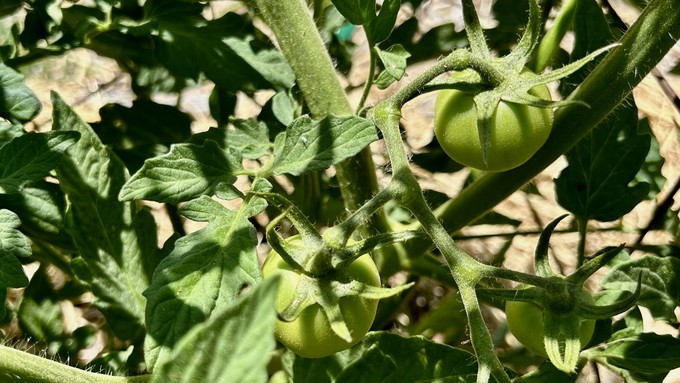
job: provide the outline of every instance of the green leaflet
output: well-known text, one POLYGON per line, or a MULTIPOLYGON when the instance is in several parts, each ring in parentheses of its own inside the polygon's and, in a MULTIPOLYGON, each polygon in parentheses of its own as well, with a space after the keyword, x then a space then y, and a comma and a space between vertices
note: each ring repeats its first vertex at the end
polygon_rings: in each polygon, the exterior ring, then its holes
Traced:
POLYGON ((276 348, 273 333, 276 314, 274 303, 278 279, 273 278, 260 283, 237 300, 220 310, 207 321, 198 325, 178 341, 169 358, 160 364, 152 376, 151 383, 175 382, 180 383, 206 382, 217 383, 248 382, 267 382, 267 368, 270 353, 276 348))
POLYGON ((250 286, 262 279, 256 252, 257 239, 254 228, 248 220, 250 208, 246 203, 237 211, 228 210, 207 196, 203 196, 184 205, 181 211, 188 210, 189 216, 195 219, 210 220, 207 227, 176 240, 173 251, 158 265, 151 284, 144 294, 148 302, 146 309, 147 337, 145 343, 145 358, 149 369, 153 369, 172 357, 176 345, 184 335, 199 323, 220 313, 238 297, 244 286, 250 286))
POLYGON ((32 253, 27 239, 22 233, 17 230, 20 224, 19 219, 16 214, 8 210, 4 209, 0 211, 0 289, 3 293, 3 298, 5 288, 10 287, 25 287, 28 283, 28 279, 24 273, 22 266, 17 257, 27 257, 32 253))
POLYGON ((31 133, 16 137, 0 148, 0 193, 14 193, 19 192, 22 186, 29 182, 39 180, 48 175, 50 171, 58 165, 62 158, 64 151, 77 141, 80 135, 76 132, 52 132, 43 133, 31 133))
POLYGON ((174 74, 194 79, 203 73, 216 84, 226 90, 235 91, 247 89, 252 90, 265 88, 288 89, 294 85, 295 76, 280 52, 270 47, 255 51, 252 47, 257 45, 252 34, 256 32, 249 28, 243 16, 230 12, 215 20, 206 21, 201 15, 202 5, 182 2, 150 1, 144 5, 146 15, 153 22, 153 31, 146 31, 147 25, 143 24, 139 26, 140 33, 150 33, 155 41, 155 50, 159 61, 174 74))
POLYGON ((278 136, 275 145, 275 160, 272 171, 276 174, 282 174, 286 173, 296 175, 317 170, 323 170, 359 152, 367 145, 378 138, 376 128, 367 120, 356 116, 340 117, 331 115, 319 121, 314 121, 309 116, 304 116, 297 119, 287 128, 285 136, 278 136))
POLYGON ((121 201, 129 201, 137 199, 145 199, 176 204, 205 194, 212 195, 220 186, 230 187, 236 179, 236 175, 242 168, 238 154, 231 149, 222 150, 215 141, 207 140, 201 146, 187 143, 173 145, 167 154, 147 160, 139 171, 133 175, 121 189, 119 197, 121 201))
MULTIPOLYGON (((590 218, 602 221, 613 221, 627 213, 648 195, 650 185, 645 182, 633 182, 650 149, 651 139, 648 128, 639 128, 637 117, 637 108, 631 100, 618 108, 597 126, 570 151, 566 155, 569 165, 562 172, 555 182, 558 202, 577 217, 584 225, 590 218)), ((611 42, 613 37, 602 11, 596 3, 590 0, 578 2, 574 20, 575 46, 572 55, 575 60, 611 42)), ((562 91, 566 94, 572 90, 574 84, 580 83, 588 71, 600 60, 596 60, 572 75, 564 81, 562 91)), ((588 113, 586 108, 582 113, 588 113)))
POLYGON ((661 318, 671 321, 675 321, 674 309, 680 305, 680 260, 673 257, 660 257, 652 255, 647 255, 641 258, 620 263, 613 267, 609 273, 602 278, 601 283, 602 288, 606 290, 615 290, 636 291, 638 274, 642 273, 642 289, 638 304, 649 308, 654 318, 661 318))
POLYGON ((123 339, 139 339, 143 333, 145 298, 141 295, 149 282, 151 273, 157 262, 156 228, 153 219, 146 210, 137 211, 136 205, 129 202, 119 202, 117 197, 120 189, 128 178, 127 170, 120 159, 108 148, 104 146, 96 135, 56 93, 52 93, 54 129, 60 131, 77 131, 81 136, 79 142, 68 149, 56 170, 60 186, 70 202, 66 226, 78 251, 71 264, 77 277, 91 288, 96 298, 95 304, 105 316, 116 334, 123 339))
POLYGON ((0 62, 0 117, 13 121, 23 122, 32 120, 38 113, 41 108, 40 102, 33 92, 24 84, 23 76, 11 68, 0 62))

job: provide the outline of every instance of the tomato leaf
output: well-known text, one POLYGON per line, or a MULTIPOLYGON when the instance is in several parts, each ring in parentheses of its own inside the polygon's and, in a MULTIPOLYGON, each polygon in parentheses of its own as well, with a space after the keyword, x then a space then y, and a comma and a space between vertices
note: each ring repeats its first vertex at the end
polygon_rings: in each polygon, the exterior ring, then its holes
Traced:
POLYGON ((371 371, 369 381, 397 381, 410 382, 442 380, 461 382, 475 382, 477 373, 476 357, 467 351, 434 342, 420 336, 406 338, 390 332, 371 332, 356 346, 329 357, 318 359, 308 359, 295 357, 291 352, 284 357, 284 368, 292 381, 312 381, 321 383, 330 382, 338 383, 367 381, 367 371, 371 371))
POLYGON ((215 141, 207 140, 201 146, 185 143, 173 145, 168 153, 162 156, 147 160, 139 171, 132 176, 122 188, 119 197, 123 202, 138 199, 144 199, 175 204, 192 199, 204 194, 212 195, 218 187, 234 184, 236 178, 235 173, 242 169, 239 156, 231 149, 222 150, 215 141))
POLYGON ((17 316, 23 332, 29 337, 36 341, 50 343, 54 345, 63 337, 66 330, 64 327, 64 320, 60 306, 60 300, 53 293, 46 270, 46 266, 41 266, 31 278, 30 283, 24 292, 17 316))
POLYGON ((50 171, 58 165, 62 158, 64 151, 75 143, 79 137, 78 132, 54 132, 25 134, 12 140, 0 148, 0 193, 17 193, 25 183, 41 179, 48 175, 50 171))
POLYGON ((384 0, 376 16, 365 25, 367 36, 372 45, 375 45, 388 38, 396 22, 397 16, 400 8, 401 2, 400 0, 384 0))
POLYGON ((207 21, 201 16, 202 5, 153 0, 145 3, 145 11, 149 23, 139 26, 154 25, 154 30, 148 32, 153 36, 159 61, 173 73, 196 80, 199 74, 203 73, 216 84, 226 90, 235 91, 248 89, 253 90, 265 88, 288 89, 294 84, 295 76, 280 52, 272 47, 255 50, 259 44, 254 39, 255 30, 249 28, 243 17, 231 11, 218 19, 207 21))
POLYGON ((393 83, 399 80, 404 76, 406 69, 408 56, 410 58, 410 53, 405 50, 402 45, 396 44, 384 50, 375 47, 376 52, 379 59, 384 66, 384 70, 380 72, 375 82, 376 86, 381 89, 385 89, 393 83))
POLYGON ((580 374, 571 374, 558 370, 553 364, 547 361, 540 365, 538 369, 524 375, 513 381, 516 383, 541 383, 545 382, 558 383, 575 383, 580 374))
POLYGON ((212 140, 218 143, 221 148, 232 148, 244 158, 251 159, 257 159, 269 153, 272 145, 269 141, 269 135, 267 125, 254 119, 232 119, 233 130, 225 127, 216 128, 212 128, 205 132, 200 133, 193 136, 190 141, 191 143, 201 145, 207 140, 212 140))
POLYGON ((680 260, 673 257, 660 257, 652 255, 647 255, 641 258, 620 263, 613 267, 608 274, 602 278, 601 287, 607 290, 624 290, 632 292, 636 291, 638 274, 642 273, 642 289, 637 304, 647 307, 655 318, 662 318, 674 321, 676 317, 674 313, 675 308, 680 305, 680 260))
POLYGON ((207 196, 203 196, 184 205, 179 212, 201 221, 210 220, 206 227, 176 240, 171 252, 163 259, 154 273, 151 284, 144 294, 147 299, 146 320, 148 334, 145 343, 145 358, 149 368, 153 369, 173 357, 173 350, 176 344, 192 327, 221 312, 238 297, 244 286, 252 285, 262 279, 256 251, 257 239, 254 227, 248 220, 249 207, 244 205, 237 211, 230 211, 207 196))
POLYGON ((24 258, 31 255, 31 249, 27 238, 17 229, 21 223, 17 215, 9 210, 3 209, 0 212, 0 290, 4 290, 8 287, 20 288, 28 285, 28 279, 24 273, 21 263, 17 257, 24 258))
POLYGON ((604 347, 587 352, 592 357, 597 357, 597 360, 605 360, 607 364, 629 371, 647 374, 665 374, 669 371, 674 369, 680 367, 680 340, 670 335, 661 335, 649 332, 643 332, 610 342, 604 347))
POLYGON ((15 12, 18 8, 22 7, 24 4, 23 0, 5 0, 1 6, 0 4, 0 17, 4 17, 5 16, 10 15, 15 12))
MULTIPOLYGON (((646 183, 650 185, 650 190, 647 199, 654 199, 662 189, 667 179, 662 175, 661 170, 665 161, 664 157, 659 152, 660 146, 658 141, 654 135, 650 133, 651 144, 650 149, 644 162, 636 175, 635 180, 636 183, 646 183)), ((652 132, 648 119, 644 118, 639 121, 638 131, 643 132, 652 132)))
POLYGON ((16 71, 0 62, 0 117, 4 118, 11 121, 25 122, 33 119, 37 115, 41 108, 41 104, 39 100, 35 95, 24 83, 24 77, 16 71))
MULTIPOLYGON (((569 165, 556 180, 556 190, 558 202, 568 210, 575 214, 582 223, 590 219, 605 221, 615 220, 630 210, 648 195, 649 185, 644 182, 632 182, 650 150, 650 135, 645 132, 644 125, 637 122, 637 109, 633 104, 620 107, 594 129, 591 134, 580 141, 567 155, 569 165)), ((611 42, 613 36, 601 9, 593 2, 587 1, 578 3, 574 19, 575 45, 572 55, 572 60, 576 60, 611 42)), ((599 60, 594 60, 564 80, 561 91, 565 94, 570 92, 599 60)))
POLYGON ((172 106, 159 104, 149 100, 135 100, 130 108, 119 104, 107 104, 99 110, 101 121, 91 125, 104 144, 111 146, 119 157, 123 160, 131 172, 138 170, 142 165, 145 159, 165 153, 171 144, 187 140, 191 135, 191 118, 185 113, 172 106))
POLYGON ((13 124, 9 122, 5 121, 0 121, 0 148, 6 144, 16 137, 22 136, 26 133, 21 124, 13 124))
POLYGON ((177 382, 209 382, 213 383, 250 382, 267 382, 269 355, 274 349, 276 344, 273 335, 276 312, 274 308, 274 301, 278 279, 272 278, 258 284, 250 291, 218 312, 205 322, 198 325, 178 341, 169 358, 159 365, 152 375, 151 383, 177 382))
POLYGON ((351 23, 357 25, 361 25, 371 20, 375 17, 375 0, 331 0, 333 4, 342 15, 351 23))
POLYGON ((56 93, 52 93, 54 129, 61 131, 77 131, 82 138, 68 149, 56 170, 59 186, 71 202, 67 217, 67 230, 71 235, 78 251, 77 255, 70 264, 79 281, 90 287, 95 296, 95 305, 106 317, 116 334, 123 339, 135 339, 143 334, 144 309, 146 302, 141 293, 147 286, 158 256, 155 222, 147 210, 137 211, 137 206, 132 203, 118 201, 117 194, 129 175, 121 160, 108 148, 104 146, 88 124, 82 121, 77 115, 56 93))
POLYGON ((579 141, 576 147, 566 154, 569 166, 563 170, 555 182, 558 202, 566 209, 573 213, 582 222, 592 219, 603 221, 616 220, 631 210, 648 195, 650 187, 646 182, 631 184, 649 152, 651 139, 649 134, 638 134, 637 109, 631 106, 625 106, 618 109, 616 116, 611 116, 592 131, 590 135, 579 141))
MULTIPOLYGON (((23 232, 34 240, 42 240, 68 252, 74 252, 75 248, 72 239, 65 229, 66 225, 65 219, 66 203, 65 198, 58 185, 43 180, 24 185, 20 193, 6 194, 0 194, 0 208, 6 208, 17 214, 20 218, 23 232)), ((50 261, 62 268, 68 268, 63 262, 54 257, 50 261)))
POLYGON ((296 175, 317 170, 323 170, 343 160, 356 154, 369 144, 378 139, 377 131, 373 124, 367 120, 356 116, 339 117, 331 115, 319 121, 314 121, 308 116, 304 116, 297 119, 287 128, 285 138, 277 141, 275 150, 276 156, 273 167, 273 173, 278 174, 286 173, 296 175))

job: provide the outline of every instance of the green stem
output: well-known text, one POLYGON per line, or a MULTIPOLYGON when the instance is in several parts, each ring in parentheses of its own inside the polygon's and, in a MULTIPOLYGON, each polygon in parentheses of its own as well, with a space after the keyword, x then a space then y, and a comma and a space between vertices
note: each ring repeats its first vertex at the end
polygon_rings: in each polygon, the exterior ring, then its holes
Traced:
MULTIPOLYGON (((546 143, 529 161, 517 168, 501 173, 488 173, 463 190, 456 198, 435 211, 445 227, 451 232, 455 232, 476 219, 495 206, 521 187, 572 147, 625 99, 646 74, 650 72, 680 37, 680 9, 677 5, 677 0, 655 0, 648 5, 638 20, 624 35, 620 41, 621 45, 611 50, 600 63, 568 99, 586 103, 590 108, 576 105, 562 108, 556 112, 551 135, 546 143)), ((425 250, 412 248, 412 251, 425 250)))
POLYGON ((358 105, 356 109, 356 114, 358 114, 364 106, 369 94, 371 88, 374 82, 375 72, 377 61, 376 53, 373 47, 369 47, 370 56, 369 59, 369 67, 367 79, 358 105))
POLYGON ((577 220, 578 224, 579 239, 577 253, 577 267, 580 267, 585 261, 585 251, 587 232, 587 220, 581 220, 577 220))
POLYGON ((377 212, 382 207, 396 196, 393 189, 388 188, 382 189, 382 190, 358 209, 349 217, 341 223, 327 230, 324 234, 325 238, 331 239, 339 244, 343 244, 347 242, 355 230, 360 226, 368 222, 371 216, 377 212))
POLYGON ((16 377, 21 377, 19 381, 29 383, 61 383, 65 382, 74 383, 142 383, 150 381, 151 375, 146 375, 131 377, 124 377, 99 374, 79 369, 2 345, 0 345, 0 380, 6 378, 12 379, 16 377))
MULTIPOLYGON (((312 115, 316 118, 322 118, 329 114, 341 115, 352 115, 353 111, 339 81, 330 57, 303 0, 254 0, 262 17, 275 34, 282 52, 296 75, 297 82, 312 115)), ((368 147, 356 156, 336 165, 337 176, 345 205, 348 211, 354 211, 379 190, 374 164, 368 147)), ((381 212, 372 223, 380 229, 387 227, 385 215, 381 212)))
MULTIPOLYGON (((396 190, 397 202, 412 212, 444 257, 454 279, 459 288, 469 320, 471 340, 479 361, 478 382, 487 382, 489 374, 493 374, 497 381, 506 382, 510 381, 494 351, 493 342, 484 322, 474 288, 477 283, 483 276, 482 270, 484 266, 462 251, 454 242, 428 206, 417 180, 410 169, 408 159, 403 149, 399 127, 401 103, 394 100, 407 100, 410 92, 406 90, 378 105, 374 111, 374 120, 383 135, 394 174, 389 187, 396 190)), ((429 82, 428 77, 437 76, 433 72, 416 79, 414 83, 429 82)), ((461 63, 457 59, 452 61, 461 63)))
POLYGON ((569 28, 572 22, 579 0, 566 0, 562 2, 560 11, 553 21, 551 28, 546 33, 539 44, 536 55, 536 62, 534 68, 534 72, 541 72, 547 66, 557 50, 561 41, 569 28))
POLYGON ((471 342, 476 352, 479 366, 478 371, 477 382, 487 382, 491 373, 498 382, 510 382, 509 378, 505 372, 504 368, 494 351, 493 341, 487 328, 482 314, 474 287, 467 284, 459 285, 459 293, 466 311, 471 342))

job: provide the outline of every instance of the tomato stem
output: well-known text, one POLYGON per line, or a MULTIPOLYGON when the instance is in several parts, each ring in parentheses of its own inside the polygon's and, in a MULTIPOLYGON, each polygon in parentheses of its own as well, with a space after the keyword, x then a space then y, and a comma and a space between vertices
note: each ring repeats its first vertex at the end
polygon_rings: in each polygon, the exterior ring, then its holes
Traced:
MULTIPOLYGON (((307 3, 303 0, 254 0, 262 17, 274 33, 282 52, 296 75, 297 82, 313 118, 320 119, 330 114, 341 116, 354 114, 352 108, 338 79, 335 68, 312 18, 307 9, 307 3)), ((347 211, 353 211, 360 207, 363 202, 371 198, 379 189, 374 164, 368 146, 357 155, 336 165, 336 172, 344 202, 347 211)), ((383 212, 379 212, 373 219, 372 225, 380 229, 388 228, 386 218, 383 212)))
MULTIPOLYGON (((449 235, 428 206, 418 182, 410 169, 408 159, 403 149, 399 127, 401 101, 408 99, 410 91, 406 90, 395 95, 396 102, 391 98, 379 104, 373 112, 374 121, 383 135, 393 170, 393 177, 388 188, 393 188, 397 193, 397 202, 411 212, 429 235, 446 260, 454 280, 458 286, 469 321, 471 340, 479 360, 478 381, 488 381, 489 372, 499 381, 504 382, 510 381, 494 351, 492 340, 484 322, 474 288, 482 276, 482 265, 460 249, 449 235)), ((416 79, 414 83, 425 84, 437 75, 437 70, 445 70, 451 63, 445 59, 433 70, 416 79)), ((458 64, 458 59, 451 61, 458 64)), ((458 57, 452 54, 448 57, 458 57)))
POLYGON ((375 72, 377 61, 377 56, 374 47, 370 46, 369 49, 369 66, 367 80, 365 84, 359 103, 356 109, 356 114, 358 114, 364 106, 374 82, 375 72))
POLYGON ((60 383, 64 382, 77 383, 142 383, 150 381, 151 375, 144 375, 132 377, 125 377, 108 375, 95 373, 66 365, 42 357, 18 350, 0 344, 0 370, 6 376, 14 376, 21 377, 21 382, 34 383, 60 383))

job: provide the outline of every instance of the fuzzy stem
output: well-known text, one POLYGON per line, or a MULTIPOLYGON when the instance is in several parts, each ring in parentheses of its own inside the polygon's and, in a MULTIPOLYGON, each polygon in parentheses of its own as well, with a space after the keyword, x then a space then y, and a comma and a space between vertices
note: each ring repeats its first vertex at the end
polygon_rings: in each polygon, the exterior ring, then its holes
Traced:
POLYGON ((364 106, 374 82, 375 72, 377 62, 377 58, 375 50, 373 47, 369 47, 370 56, 369 61, 369 67, 367 79, 362 93, 361 98, 357 107, 356 113, 358 114, 364 106))
MULTIPOLYGON (((484 266, 461 250, 454 242, 428 206, 417 180, 410 169, 408 159, 403 149, 399 125, 401 104, 393 100, 408 100, 409 90, 385 101, 377 106, 373 115, 375 123, 383 135, 393 170, 393 177, 388 187, 396 190, 397 202, 412 212, 444 257, 461 294, 469 322, 471 340, 479 361, 478 382, 486 382, 490 373, 499 381, 504 382, 510 381, 494 351, 492 340, 484 322, 474 288, 478 281, 484 276, 482 270, 484 266)), ((437 75, 434 71, 413 81, 417 83, 428 82, 428 78, 437 75)), ((439 65, 440 71, 446 67, 439 65)))
MULTIPOLYGON (((282 52, 296 75, 297 82, 313 117, 322 118, 329 114, 342 115, 352 115, 353 111, 340 84, 331 59, 311 17, 304 0, 254 0, 262 17, 275 34, 282 52)), ((345 205, 348 211, 354 211, 365 201, 371 198, 378 190, 377 176, 369 147, 357 155, 336 165, 337 176, 345 205)), ((372 225, 385 226, 386 219, 381 212, 372 225)))
POLYGON ((60 363, 2 345, 0 345, 0 380, 8 379, 10 381, 19 377, 16 381, 31 383, 61 383, 65 382, 74 383, 143 383, 150 381, 151 375, 146 375, 130 377, 125 377, 99 374, 83 370, 60 363))
POLYGON ((324 235, 325 238, 329 238, 333 235, 336 236, 338 242, 343 244, 347 242, 353 233, 359 226, 364 224, 369 221, 370 217, 377 211, 396 196, 393 190, 389 188, 382 189, 382 190, 358 209, 349 217, 346 220, 332 228, 328 229, 324 235))

